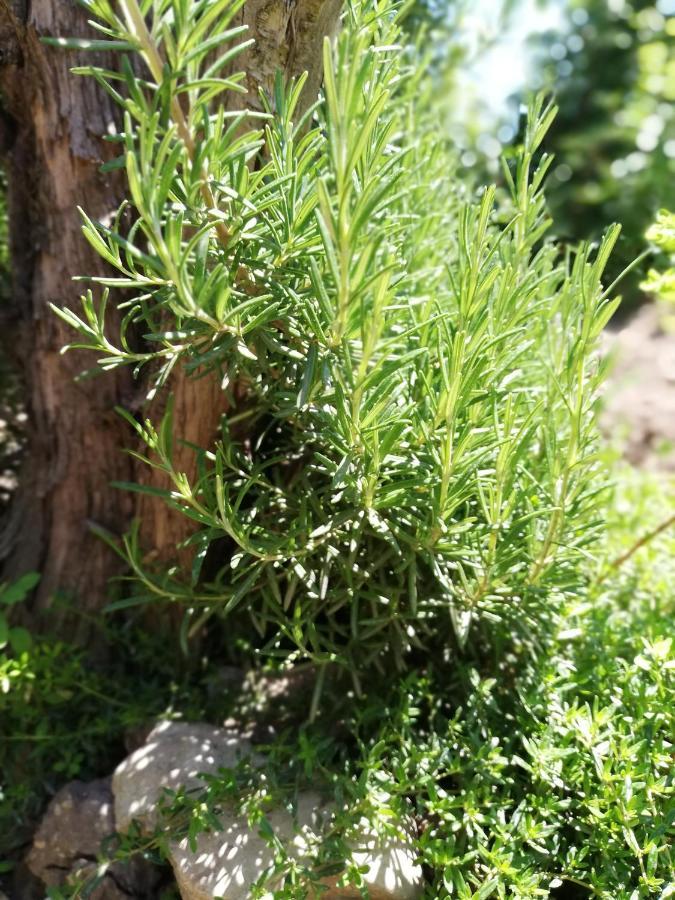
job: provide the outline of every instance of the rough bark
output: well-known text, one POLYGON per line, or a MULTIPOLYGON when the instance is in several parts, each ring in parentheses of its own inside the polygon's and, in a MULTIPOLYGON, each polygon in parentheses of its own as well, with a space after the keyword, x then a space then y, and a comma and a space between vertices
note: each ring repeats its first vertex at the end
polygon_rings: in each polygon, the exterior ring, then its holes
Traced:
MULTIPOLYGON (((77 307, 80 290, 71 280, 75 274, 99 274, 104 267, 81 236, 76 206, 81 205, 92 219, 105 220, 117 206, 123 190, 119 181, 98 171, 110 148, 102 139, 116 118, 111 102, 92 80, 71 75, 69 70, 77 61, 72 55, 39 43, 42 36, 87 35, 86 16, 74 0, 0 0, 0 90, 3 108, 4 154, 10 187, 10 224, 14 286, 8 319, 11 341, 24 376, 30 421, 29 444, 19 491, 0 541, 5 577, 36 569, 44 575, 31 611, 39 617, 59 593, 72 597, 74 607, 86 613, 96 612, 106 600, 106 584, 119 565, 111 551, 90 531, 92 521, 120 535, 135 514, 142 514, 144 542, 151 556, 166 559, 175 556, 175 547, 189 532, 189 520, 144 497, 135 504, 130 496, 109 487, 111 480, 151 479, 147 472, 139 473, 121 449, 130 442, 129 432, 113 411, 138 391, 124 371, 77 383, 74 377, 93 362, 77 352, 61 357, 59 350, 74 337, 50 311, 47 303, 77 307)), ((271 90, 277 68, 289 76, 308 70, 310 75, 304 94, 305 104, 313 101, 320 83, 322 37, 337 28, 340 0, 248 0, 239 15, 258 42, 237 63, 249 73, 247 103, 258 106, 258 87, 271 90)), ((226 407, 217 380, 176 378, 173 384, 176 434, 204 447, 212 441, 226 407)), ((61 613, 50 617, 50 626, 71 637, 83 631, 61 613)), ((178 465, 189 473, 193 455, 182 450, 178 465)))
POLYGON ((247 0, 239 14, 239 24, 245 24, 256 41, 237 61, 237 68, 247 73, 248 103, 251 108, 259 108, 259 89, 272 95, 277 70, 283 72, 286 78, 295 77, 306 71, 308 76, 303 95, 303 102, 306 106, 315 100, 320 85, 322 68, 322 45, 324 36, 333 34, 337 28, 342 0, 247 0))
MULTIPOLYGON (((77 383, 74 377, 93 362, 77 352, 62 357, 58 351, 74 337, 49 309, 48 302, 76 307, 81 289, 71 280, 76 273, 101 274, 104 266, 82 238, 76 205, 81 205, 94 218, 106 220, 121 198, 121 185, 98 171, 110 150, 102 140, 116 113, 92 81, 71 75, 73 56, 41 44, 41 36, 87 33, 86 18, 77 3, 60 0, 35 0, 31 3, 0 1, 0 90, 3 102, 5 157, 9 186, 10 239, 13 274, 12 296, 3 333, 11 338, 11 348, 23 374, 29 418, 29 442, 19 490, 4 529, 0 548, 8 578, 32 569, 42 572, 42 581, 32 604, 34 622, 59 594, 71 598, 77 610, 86 613, 99 609, 106 594, 106 584, 118 565, 109 549, 91 533, 92 521, 120 533, 133 513, 129 497, 108 487, 112 479, 130 477, 129 462, 121 451, 125 432, 113 409, 125 400, 130 387, 127 373, 77 383)), ((60 612, 50 619, 50 625, 75 635, 87 620, 60 612)))

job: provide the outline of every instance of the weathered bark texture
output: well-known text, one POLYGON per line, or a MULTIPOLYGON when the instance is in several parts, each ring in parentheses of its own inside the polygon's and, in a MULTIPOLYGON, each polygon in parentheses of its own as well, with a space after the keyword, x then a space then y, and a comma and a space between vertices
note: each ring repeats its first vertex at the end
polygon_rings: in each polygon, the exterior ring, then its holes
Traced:
MULTIPOLYGON (((8 577, 33 569, 44 574, 31 611, 38 619, 60 593, 72 598, 74 607, 89 614, 105 603, 107 582, 119 564, 109 549, 91 533, 91 522, 122 534, 135 514, 142 513, 144 540, 151 555, 165 559, 175 554, 176 544, 189 533, 188 519, 168 513, 163 505, 143 499, 138 506, 130 496, 109 486, 112 480, 148 479, 120 449, 131 441, 129 432, 113 411, 137 392, 127 371, 104 375, 93 381, 75 382, 75 376, 94 362, 78 352, 60 356, 60 348, 74 336, 50 311, 47 303, 77 307, 80 290, 71 280, 75 274, 99 274, 104 266, 81 236, 76 206, 81 205, 93 219, 104 220, 116 209, 124 186, 98 169, 111 150, 102 139, 115 120, 116 110, 92 80, 71 75, 74 55, 39 43, 42 36, 87 35, 86 15, 74 0, 0 0, 0 89, 3 111, 3 153, 8 174, 14 292, 4 325, 25 378, 30 425, 29 444, 19 492, 0 538, 0 554, 8 577)), ((310 75, 304 97, 306 105, 314 99, 320 82, 322 39, 337 28, 341 0, 248 0, 239 15, 258 42, 237 64, 248 71, 249 104, 258 107, 258 87, 271 90, 277 68, 289 76, 308 70, 310 75)), ((174 381, 176 433, 204 447, 213 439, 225 408, 219 386, 212 378, 191 381, 179 377, 174 381)), ((84 620, 59 614, 50 616, 50 627, 70 637, 82 635, 84 620)), ((178 465, 190 471, 191 453, 184 450, 178 465)))
MULTIPOLYGON (((40 37, 87 33, 86 18, 78 3, 61 0, 35 0, 31 3, 0 1, 0 80, 5 130, 5 162, 8 177, 13 288, 4 333, 10 332, 12 348, 24 375, 29 422, 29 443, 18 494, 3 530, 1 549, 7 577, 35 569, 43 574, 31 612, 42 613, 60 593, 71 598, 78 609, 88 612, 100 607, 116 563, 109 549, 90 530, 91 521, 118 532, 123 530, 132 512, 130 498, 108 486, 112 479, 130 477, 129 463, 121 451, 125 430, 112 409, 123 401, 129 389, 127 373, 76 383, 75 376, 94 362, 78 353, 61 356, 58 351, 74 336, 50 311, 48 303, 77 307, 80 288, 72 282, 73 275, 102 273, 104 267, 82 237, 76 205, 82 205, 94 219, 106 219, 119 203, 121 185, 98 171, 111 148, 101 140, 113 121, 114 109, 92 80, 74 77, 69 71, 74 56, 41 44, 40 37)), ((59 614, 49 623, 75 633, 85 620, 59 614)))
POLYGON ((247 0, 239 14, 239 24, 245 24, 257 42, 235 61, 237 68, 247 73, 248 103, 251 108, 260 108, 259 93, 260 89, 272 95, 276 73, 281 70, 286 78, 295 77, 306 71, 308 76, 303 95, 305 107, 313 102, 320 86, 322 69, 322 47, 324 36, 333 34, 337 28, 342 0, 247 0))

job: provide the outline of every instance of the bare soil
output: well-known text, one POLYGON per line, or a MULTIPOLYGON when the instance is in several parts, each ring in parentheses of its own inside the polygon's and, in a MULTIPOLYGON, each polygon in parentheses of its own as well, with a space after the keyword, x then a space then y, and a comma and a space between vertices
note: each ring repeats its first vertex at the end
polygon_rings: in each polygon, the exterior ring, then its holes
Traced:
POLYGON ((605 393, 601 423, 606 436, 618 446, 627 460, 640 467, 675 472, 675 317, 671 311, 658 304, 651 304, 640 309, 636 315, 618 328, 608 330, 605 335, 603 351, 610 356, 612 366, 605 393))

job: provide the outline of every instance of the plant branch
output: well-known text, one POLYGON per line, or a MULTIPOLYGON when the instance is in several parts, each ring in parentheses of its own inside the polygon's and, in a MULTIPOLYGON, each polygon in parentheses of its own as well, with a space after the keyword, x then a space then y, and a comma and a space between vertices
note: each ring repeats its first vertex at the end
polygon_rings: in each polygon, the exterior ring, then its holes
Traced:
POLYGON ((675 524, 675 514, 672 514, 652 530, 644 535, 639 539, 626 551, 611 562, 607 570, 596 580, 596 584, 602 584, 609 575, 611 571, 615 571, 620 568, 639 550, 675 524))
MULTIPOLYGON (((146 23, 136 0, 120 0, 129 28, 139 41, 141 51, 156 82, 159 86, 163 79, 164 65, 157 46, 146 23)), ((195 153, 195 144, 186 118, 177 96, 173 94, 171 101, 171 115, 176 125, 179 136, 187 150, 191 163, 194 163, 195 153)), ((217 204, 209 183, 209 173, 203 165, 201 171, 202 180, 200 190, 207 208, 211 210, 217 209, 217 204)), ((231 235, 223 221, 216 221, 215 228, 220 242, 225 250, 228 247, 231 235)))

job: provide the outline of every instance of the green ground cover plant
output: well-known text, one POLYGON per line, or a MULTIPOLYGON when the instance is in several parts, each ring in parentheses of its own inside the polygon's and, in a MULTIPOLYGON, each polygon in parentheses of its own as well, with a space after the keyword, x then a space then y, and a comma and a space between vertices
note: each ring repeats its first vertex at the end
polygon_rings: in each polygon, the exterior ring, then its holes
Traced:
MULTIPOLYGON (((223 690, 220 676, 221 656, 186 662, 163 631, 145 632, 141 621, 119 616, 100 621, 94 635, 97 642, 111 648, 110 658, 94 667, 87 649, 54 639, 47 624, 43 632, 0 644, 0 866, 15 863, 48 799, 64 784, 74 779, 86 780, 109 775, 126 752, 127 741, 137 739, 155 718, 164 715, 219 722, 234 714, 237 695, 223 690)), ((18 594, 22 579, 9 589, 18 594)), ((252 706, 256 698, 244 697, 243 701, 252 706)))
MULTIPOLYGON (((16 862, 16 855, 30 837, 31 829, 49 797, 65 783, 75 778, 86 779, 108 774, 124 751, 124 739, 128 730, 142 725, 151 717, 172 706, 180 696, 181 674, 162 663, 161 646, 152 646, 153 670, 149 675, 149 657, 141 665, 132 653, 123 653, 129 639, 119 630, 114 636, 120 667, 93 669, 83 649, 53 639, 46 634, 5 642, 0 647, 0 866, 16 862)), ((135 656, 143 657, 140 641, 135 656)))

